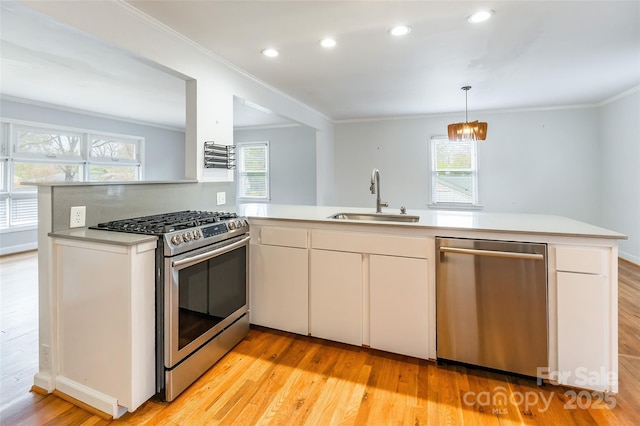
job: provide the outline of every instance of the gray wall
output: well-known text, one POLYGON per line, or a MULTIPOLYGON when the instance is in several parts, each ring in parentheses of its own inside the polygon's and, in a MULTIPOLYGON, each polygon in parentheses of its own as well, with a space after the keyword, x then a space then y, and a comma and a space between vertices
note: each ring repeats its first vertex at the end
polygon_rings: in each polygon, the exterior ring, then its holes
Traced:
POLYGON ((607 104, 600 109, 600 128, 602 183, 602 226, 608 228, 615 229, 628 235, 629 239, 619 243, 620 256, 640 265, 640 89, 635 92, 607 104))
POLYGON ((269 141, 270 179, 270 189, 271 203, 282 204, 316 205, 316 134, 315 130, 306 126, 254 129, 234 129, 234 143, 264 141, 269 141))
MULTIPOLYGON (((484 206, 484 211, 557 214, 596 224, 599 219, 599 154, 597 113, 595 109, 566 110, 507 113, 473 113, 471 118, 488 122, 488 139, 478 143, 478 167, 479 203, 484 206)), ((394 210, 403 205, 408 208, 425 209, 429 203, 430 179, 430 137, 446 134, 447 123, 460 120, 460 116, 446 116, 347 123, 339 123, 335 125, 336 191, 335 197, 339 205, 352 206, 375 206, 375 196, 369 193, 369 181, 372 168, 380 168, 382 197, 394 210)))
POLYGON ((37 249, 37 228, 7 232, 2 232, 0 235, 0 256, 19 252, 33 250, 37 249))
MULTIPOLYGON (((627 234, 630 240, 620 242, 620 255, 640 264, 640 123, 640 92, 636 92, 600 107, 497 113, 472 113, 470 118, 488 122, 488 139, 478 143, 479 199, 484 211, 549 214, 565 216, 627 234)), ((394 210, 405 204, 408 208, 425 209, 429 201, 430 137, 446 134, 447 123, 460 120, 460 115, 335 123, 336 204, 346 206, 375 206, 375 196, 368 191, 371 169, 380 168, 382 197, 394 210)))

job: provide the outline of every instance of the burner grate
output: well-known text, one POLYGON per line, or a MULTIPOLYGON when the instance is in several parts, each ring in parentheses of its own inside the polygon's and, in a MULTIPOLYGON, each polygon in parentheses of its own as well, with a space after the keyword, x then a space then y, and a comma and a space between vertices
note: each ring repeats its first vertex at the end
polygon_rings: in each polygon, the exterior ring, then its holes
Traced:
POLYGON ((123 232, 161 235, 175 231, 182 230, 235 218, 238 216, 235 213, 198 211, 187 210, 183 211, 112 221, 98 224, 96 228, 98 229, 123 232))

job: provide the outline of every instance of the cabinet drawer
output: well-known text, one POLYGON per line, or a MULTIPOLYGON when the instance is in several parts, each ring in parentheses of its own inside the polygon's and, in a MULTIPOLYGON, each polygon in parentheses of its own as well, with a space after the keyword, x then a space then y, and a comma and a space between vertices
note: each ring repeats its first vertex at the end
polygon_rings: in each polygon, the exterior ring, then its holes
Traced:
POLYGON ((274 227, 262 227, 260 233, 260 240, 261 244, 266 245, 282 246, 300 248, 307 248, 307 230, 305 229, 274 227))
POLYGON ((405 237, 390 235, 369 234, 346 232, 316 230, 312 230, 311 239, 312 248, 318 249, 362 253, 386 255, 405 257, 422 258, 427 258, 430 239, 426 238, 405 237))
POLYGON ((585 273, 589 274, 602 275, 605 273, 605 253, 602 249, 594 248, 564 247, 556 247, 555 253, 556 261, 556 270, 559 271, 585 273))

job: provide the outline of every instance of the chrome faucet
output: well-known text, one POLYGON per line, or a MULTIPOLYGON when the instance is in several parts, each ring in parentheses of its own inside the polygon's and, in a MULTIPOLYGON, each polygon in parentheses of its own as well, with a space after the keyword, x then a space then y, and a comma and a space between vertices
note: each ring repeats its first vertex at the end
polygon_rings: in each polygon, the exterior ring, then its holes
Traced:
POLYGON ((376 203, 376 213, 382 213, 381 207, 388 207, 388 202, 381 201, 380 190, 380 176, 378 168, 373 168, 371 176, 371 181, 370 190, 372 194, 377 194, 376 203))

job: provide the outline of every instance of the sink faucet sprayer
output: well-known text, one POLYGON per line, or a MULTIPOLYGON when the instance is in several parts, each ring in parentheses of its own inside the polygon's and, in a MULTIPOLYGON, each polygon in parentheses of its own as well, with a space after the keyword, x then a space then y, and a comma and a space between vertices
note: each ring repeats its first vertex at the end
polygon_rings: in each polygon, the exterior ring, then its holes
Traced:
POLYGON ((382 213, 381 207, 388 207, 388 202, 381 201, 380 190, 380 176, 378 168, 373 168, 371 176, 371 181, 370 190, 372 194, 377 194, 376 203, 376 213, 382 213))

